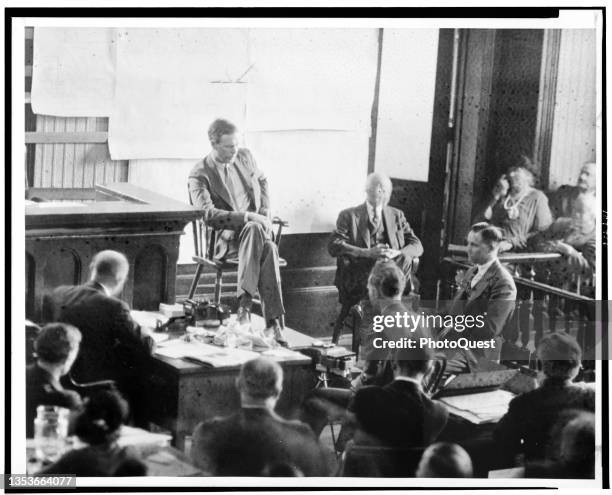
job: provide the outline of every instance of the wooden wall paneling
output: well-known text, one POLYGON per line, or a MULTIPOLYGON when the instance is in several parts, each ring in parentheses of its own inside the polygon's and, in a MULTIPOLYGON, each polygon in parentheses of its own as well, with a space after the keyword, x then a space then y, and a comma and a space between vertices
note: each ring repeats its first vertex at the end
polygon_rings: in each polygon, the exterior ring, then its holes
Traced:
MULTIPOLYGON (((62 188, 70 188, 74 187, 76 168, 75 155, 74 151, 75 143, 65 143, 61 145, 63 149, 63 175, 62 188)), ((76 118, 70 117, 65 119, 65 132, 76 132, 76 118)))
MULTIPOLYGON (((491 96, 491 108, 490 123, 487 136, 486 173, 481 175, 485 181, 481 190, 481 194, 487 194, 496 178, 517 162, 521 154, 530 158, 534 158, 536 128, 537 120, 544 31, 540 29, 501 29, 497 31, 496 43, 495 78, 491 96)), ((535 175, 539 179, 539 169, 535 175)), ((479 200, 486 199, 481 196, 479 200)))
POLYGON ((167 283, 165 276, 168 262, 165 250, 160 245, 151 245, 146 247, 136 254, 134 265, 134 287, 133 308, 139 310, 146 310, 155 311, 159 309, 159 301, 164 299, 167 283))
MULTIPOLYGON (((64 153, 65 149, 65 144, 53 144, 52 161, 52 187, 63 188, 64 176, 64 171, 65 157, 64 153)), ((66 118, 49 117, 53 132, 66 132, 66 118)))
POLYGON ((455 161, 453 167, 453 213, 449 220, 448 226, 450 242, 462 244, 472 221, 475 191, 480 187, 475 170, 484 168, 482 164, 486 158, 485 147, 489 122, 490 100, 492 89, 496 37, 495 30, 474 29, 461 31, 465 38, 465 58, 462 70, 462 93, 457 96, 461 99, 460 114, 457 118, 457 124, 461 128, 455 145, 455 161))
POLYGON ((558 77, 558 68, 561 37, 561 30, 555 29, 544 30, 538 106, 537 120, 534 143, 534 158, 540 164, 541 172, 540 183, 543 189, 548 189, 549 185, 551 147, 552 143, 556 96, 558 77))
POLYGON ((25 260, 26 260, 26 307, 26 315, 30 315, 34 314, 36 289, 35 285, 36 279, 36 264, 34 258, 30 253, 26 252, 25 260))

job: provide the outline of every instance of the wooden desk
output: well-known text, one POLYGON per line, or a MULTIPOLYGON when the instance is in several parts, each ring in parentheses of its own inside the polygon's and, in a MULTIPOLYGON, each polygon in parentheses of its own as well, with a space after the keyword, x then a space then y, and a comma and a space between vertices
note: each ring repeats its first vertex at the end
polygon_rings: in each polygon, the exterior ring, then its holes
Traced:
MULTIPOLYGON (((147 375, 146 393, 142 397, 147 402, 148 420, 173 433, 174 439, 174 446, 183 451, 185 436, 191 435, 198 422, 217 416, 228 415, 237 411, 240 406, 239 394, 236 389, 235 382, 239 372, 240 366, 212 368, 183 360, 156 355, 152 358, 147 375)), ((302 354, 300 358, 288 360, 278 360, 284 371, 283 389, 276 408, 277 412, 285 418, 295 418, 304 397, 316 384, 316 379, 310 358, 302 354)), ((291 349, 297 349, 309 346, 313 339, 292 329, 285 328, 284 333, 291 349)))
POLYGON ((135 309, 156 310, 160 302, 173 303, 175 299, 176 269, 180 237, 186 224, 202 213, 190 206, 128 183, 115 183, 90 189, 73 191, 70 202, 62 201, 68 193, 51 189, 30 190, 30 196, 45 200, 25 206, 26 249, 26 316, 33 321, 41 322, 42 301, 45 292, 60 285, 79 285, 88 279, 88 267, 94 254, 105 249, 114 249, 126 255, 131 267, 121 298, 135 309))

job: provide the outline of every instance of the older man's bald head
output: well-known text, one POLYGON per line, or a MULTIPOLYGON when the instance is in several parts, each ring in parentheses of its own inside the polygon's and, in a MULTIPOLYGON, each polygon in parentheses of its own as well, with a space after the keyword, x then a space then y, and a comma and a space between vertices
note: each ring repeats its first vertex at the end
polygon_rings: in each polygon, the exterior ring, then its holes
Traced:
POLYGON ((582 167, 578 179, 577 186, 581 191, 586 192, 590 192, 595 193, 596 187, 596 164, 593 162, 586 162, 582 167))
POLYGON ((392 183, 389 177, 385 174, 379 172, 375 172, 368 175, 365 188, 368 202, 374 206, 386 205, 389 201, 392 191, 392 183))
POLYGON ((103 285, 110 291, 112 295, 117 295, 122 289, 128 275, 129 269, 129 264, 127 258, 122 253, 112 250, 104 250, 95 255, 90 265, 91 277, 90 279, 103 285))

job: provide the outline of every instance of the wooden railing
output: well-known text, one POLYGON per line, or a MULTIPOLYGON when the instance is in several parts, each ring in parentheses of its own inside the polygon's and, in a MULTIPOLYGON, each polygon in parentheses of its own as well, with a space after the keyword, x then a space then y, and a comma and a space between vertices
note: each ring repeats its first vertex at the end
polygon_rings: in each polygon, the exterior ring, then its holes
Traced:
MULTIPOLYGON (((501 361, 511 365, 528 365, 534 369, 536 365, 533 352, 544 335, 550 332, 563 331, 575 337, 583 350, 583 359, 590 362, 595 359, 596 333, 595 300, 587 297, 534 280, 537 265, 551 259, 547 252, 540 257, 532 253, 523 253, 512 255, 500 255, 500 261, 511 263, 527 263, 528 269, 515 268, 514 280, 517 288, 517 299, 514 313, 503 331, 504 343, 501 361), (519 271, 531 275, 527 277, 518 276, 519 271)), ((469 268, 470 264, 465 259, 452 257, 442 259, 442 277, 439 282, 438 300, 451 300, 457 289, 455 278, 456 270, 469 268)))
MULTIPOLYGON (((499 260, 508 266, 516 277, 521 277, 540 282, 546 285, 551 286, 581 295, 585 295, 594 294, 595 279, 594 276, 586 277, 579 273, 569 273, 568 276, 559 281, 559 277, 553 277, 551 262, 561 260, 562 255, 558 253, 530 252, 504 252, 499 255, 499 260)), ((467 261, 467 247, 462 245, 449 244, 447 250, 450 257, 459 261, 467 261)))

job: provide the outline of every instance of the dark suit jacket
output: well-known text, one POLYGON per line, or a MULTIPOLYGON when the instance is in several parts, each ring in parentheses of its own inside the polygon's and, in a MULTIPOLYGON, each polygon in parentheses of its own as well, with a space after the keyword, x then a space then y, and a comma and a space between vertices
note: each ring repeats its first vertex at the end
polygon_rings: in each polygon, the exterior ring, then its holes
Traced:
POLYGON ((82 332, 82 340, 78 356, 72 369, 72 374, 77 381, 86 382, 107 379, 112 379, 125 382, 126 377, 137 375, 154 347, 154 341, 131 317, 126 303, 115 298, 107 296, 102 286, 94 281, 80 286, 64 286, 56 288, 45 300, 45 311, 48 321, 64 322, 74 325, 82 332))
POLYGON ((192 447, 192 457, 194 464, 212 475, 223 476, 261 476, 263 469, 272 467, 276 464, 289 464, 298 469, 306 476, 327 476, 327 467, 320 447, 311 429, 306 425, 298 421, 287 421, 267 409, 261 408, 243 408, 238 412, 226 418, 215 418, 199 424, 194 431, 192 447))
MULTIPOLYGON (((367 279, 375 261, 360 257, 360 250, 370 248, 369 218, 366 203, 343 210, 338 216, 336 228, 329 239, 328 248, 330 255, 337 258, 337 270, 334 284, 338 287, 341 304, 354 304, 367 294, 367 279)), ((391 248, 401 251, 405 259, 409 260, 421 256, 424 251, 420 241, 413 232, 402 211, 386 205, 383 209, 382 217, 391 248)))
POLYGON ((32 364, 26 368, 26 435, 29 439, 34 436, 34 420, 37 415, 36 408, 41 405, 58 406, 73 410, 77 410, 81 408, 82 402, 79 394, 74 391, 64 389, 60 383, 54 380, 52 376, 45 370, 36 364, 32 364))
MULTIPOLYGON (((355 415, 361 429, 371 437, 386 446, 406 448, 411 447, 427 446, 435 440, 446 424, 448 417, 448 412, 442 404, 433 401, 420 391, 415 383, 408 381, 396 379, 384 387, 370 386, 359 389, 350 408, 355 415)), ((355 440, 358 444, 360 435, 356 435, 355 440)))
POLYGON ((138 459, 137 452, 131 448, 121 447, 114 444, 111 446, 90 446, 69 451, 54 463, 36 474, 43 475, 72 473, 77 476, 94 476, 98 477, 115 476, 119 470, 130 465, 133 472, 126 474, 136 476, 146 474, 146 466, 138 459))
POLYGON ((484 315, 484 327, 468 329, 461 332, 451 331, 451 334, 455 333, 473 340, 485 340, 501 336, 504 326, 511 316, 514 310, 516 298, 516 288, 513 278, 504 266, 496 259, 472 289, 469 284, 477 271, 477 266, 472 267, 467 271, 453 300, 448 311, 449 315, 470 315, 475 316, 484 315))
MULTIPOLYGON (((235 211, 229 191, 219 173, 211 156, 209 155, 197 163, 189 174, 188 187, 192 204, 198 208, 202 209, 206 224, 217 230, 223 230, 217 241, 215 257, 223 257, 226 249, 226 243, 231 242, 245 225, 244 218, 245 212, 235 211)), ((270 205, 269 200, 267 179, 263 173, 258 167, 250 151, 245 148, 240 148, 237 153, 235 160, 236 168, 253 206, 253 211, 268 216, 270 205)))
POLYGON ((572 410, 586 410, 594 413, 595 407, 595 390, 576 384, 567 384, 561 380, 546 379, 541 387, 516 397, 510 402, 508 411, 498 423, 494 432, 494 439, 496 448, 509 462, 519 453, 524 453, 526 461, 539 460, 545 458, 547 447, 552 439, 550 435, 552 429, 565 411, 572 410))

